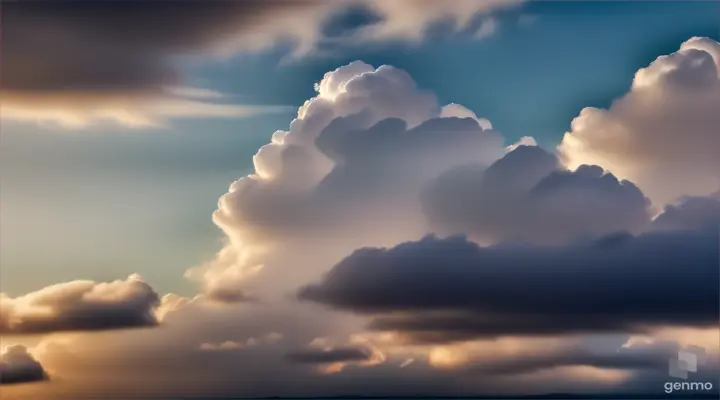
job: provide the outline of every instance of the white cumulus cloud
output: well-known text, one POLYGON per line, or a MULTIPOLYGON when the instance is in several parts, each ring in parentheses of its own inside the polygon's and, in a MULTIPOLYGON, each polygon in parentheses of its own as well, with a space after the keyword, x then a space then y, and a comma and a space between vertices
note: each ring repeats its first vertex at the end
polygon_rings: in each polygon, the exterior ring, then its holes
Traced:
POLYGON ((575 168, 583 164, 596 164, 608 169, 621 178, 633 181, 659 206, 671 203, 684 195, 707 195, 717 190, 720 183, 720 83, 720 43, 708 38, 695 37, 685 42, 676 53, 659 57, 647 67, 638 71, 629 92, 615 101, 609 109, 586 108, 572 121, 571 130, 567 132, 558 149, 568 167, 575 168))

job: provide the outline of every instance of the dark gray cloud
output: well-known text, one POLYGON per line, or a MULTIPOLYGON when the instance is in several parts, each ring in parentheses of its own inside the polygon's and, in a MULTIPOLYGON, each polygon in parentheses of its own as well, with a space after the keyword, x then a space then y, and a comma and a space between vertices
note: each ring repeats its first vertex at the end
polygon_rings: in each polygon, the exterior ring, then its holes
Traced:
POLYGON ((326 349, 309 349, 288 353, 285 358, 294 363, 307 364, 325 364, 330 363, 366 361, 371 359, 373 353, 372 349, 359 346, 345 346, 343 347, 337 347, 326 349))
POLYGON ((445 234, 465 233, 485 244, 511 239, 550 243, 564 242, 583 235, 594 236, 625 230, 636 233, 645 229, 650 221, 649 202, 635 185, 627 181, 620 181, 611 174, 596 166, 582 166, 573 172, 559 168, 559 162, 555 156, 535 146, 519 146, 485 170, 480 166, 464 166, 445 173, 432 184, 424 196, 424 209, 434 227, 445 234))
MULTIPOLYGON (((373 0, 215 0, 211 1, 193 0, 179 1, 161 0, 19 0, 3 2, 3 44, 0 54, 3 60, 2 76, 3 90, 16 96, 20 93, 77 92, 106 93, 155 91, 164 85, 182 84, 183 77, 172 57, 205 54, 230 55, 236 51, 261 49, 285 41, 293 42, 304 52, 310 51, 324 35, 323 28, 329 24, 341 28, 334 20, 362 7, 370 20, 340 21, 341 25, 373 26, 383 32, 367 35, 366 39, 385 38, 390 32, 410 36, 430 21, 438 18, 437 9, 432 3, 412 1, 392 6, 373 0), (416 24, 407 25, 406 9, 414 5, 412 17, 416 24)), ((501 7, 520 2, 515 0, 489 2, 473 0, 443 8, 452 17, 459 18, 468 13, 489 12, 501 7)))
POLYGON ((0 54, 4 63, 0 72, 3 118, 34 122, 48 121, 72 128, 84 127, 92 123, 111 121, 133 127, 154 127, 163 125, 168 118, 189 117, 241 117, 258 113, 287 111, 285 107, 230 104, 223 94, 195 87, 187 80, 187 70, 179 60, 218 60, 242 49, 261 49, 289 37, 311 42, 315 23, 329 3, 308 0, 250 1, 91 0, 20 0, 3 2, 3 44, 0 54))
POLYGON ((157 293, 138 276, 134 275, 123 281, 119 280, 105 283, 98 283, 91 281, 75 281, 53 285, 31 293, 15 298, 0 294, 0 334, 28 334, 67 331, 105 330, 154 326, 158 324, 154 311, 160 304, 160 299, 157 293))
POLYGON ((153 90, 164 84, 181 84, 181 76, 167 57, 172 55, 206 51, 224 38, 239 32, 248 33, 266 23, 277 13, 310 6, 318 1, 264 1, 260 0, 234 1, 229 0, 203 1, 59 0, 22 0, 3 3, 3 20, 2 73, 3 91, 63 91, 70 90, 97 91, 153 90))
POLYGON ((7 347, 0 357, 0 384, 14 384, 36 382, 43 381, 49 379, 48 375, 41 364, 30 355, 24 346, 18 345, 7 347))
POLYGON ((435 342, 465 340, 475 337, 601 332, 606 331, 643 332, 654 326, 688 326, 707 327, 718 323, 718 280, 720 276, 720 247, 717 228, 704 230, 645 234, 636 237, 622 233, 560 246, 509 244, 481 247, 461 236, 442 239, 431 236, 417 242, 405 243, 390 249, 366 248, 358 250, 335 266, 321 282, 300 289, 299 298, 337 308, 376 316, 370 327, 380 330, 399 330, 415 335, 415 341, 435 342))
POLYGON ((720 226, 720 192, 711 196, 705 197, 696 196, 683 198, 677 203, 666 206, 661 214, 652 222, 652 228, 656 230, 690 230, 697 229, 707 226, 720 226))

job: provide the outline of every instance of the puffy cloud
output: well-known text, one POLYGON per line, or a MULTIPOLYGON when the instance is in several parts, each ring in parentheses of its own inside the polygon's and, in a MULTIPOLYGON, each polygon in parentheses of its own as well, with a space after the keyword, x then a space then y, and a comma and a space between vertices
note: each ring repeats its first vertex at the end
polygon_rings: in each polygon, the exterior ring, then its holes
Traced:
POLYGON ((720 81, 719 76, 720 44, 711 39, 695 37, 685 42, 676 53, 658 58, 646 68, 639 70, 628 93, 615 101, 609 109, 585 108, 572 122, 570 132, 566 133, 559 148, 565 164, 572 169, 583 164, 596 164, 608 169, 620 178, 632 180, 659 206, 666 205, 685 195, 701 196, 708 195, 716 189, 720 181, 720 116, 720 81))
POLYGON ((284 109, 221 103, 209 100, 207 91, 183 90, 180 97, 173 88, 187 84, 182 69, 172 60, 178 56, 192 57, 200 55, 226 57, 240 51, 263 49, 289 40, 297 44, 295 51, 298 55, 308 54, 323 40, 322 27, 331 15, 343 12, 350 4, 364 4, 378 19, 353 36, 353 40, 373 40, 421 38, 428 24, 444 17, 456 20, 465 25, 471 16, 518 3, 518 0, 463 0, 439 8, 436 2, 421 1, 383 2, 372 0, 324 0, 238 1, 224 0, 209 2, 193 0, 175 4, 163 1, 103 1, 53 0, 10 2, 3 7, 2 94, 3 117, 24 120, 54 121, 70 127, 77 127, 105 120, 109 120, 133 126, 152 126, 174 117, 237 117, 259 112, 280 111, 284 109))
POLYGON ((153 326, 158 323, 153 311, 160 303, 160 299, 155 291, 137 275, 132 275, 125 280, 118 280, 110 282, 74 281, 53 285, 22 296, 13 298, 0 293, 0 333, 11 334, 47 333, 61 331, 94 330, 104 330, 153 326))
POLYGON ((418 342, 436 342, 466 340, 476 337, 603 332, 641 332, 666 325, 707 327, 718 323, 717 284, 719 259, 718 228, 714 227, 699 231, 681 231, 665 233, 648 233, 635 237, 628 234, 615 234, 592 241, 582 241, 561 246, 511 245, 480 247, 462 237, 442 239, 428 237, 418 242, 409 242, 390 249, 369 248, 358 250, 334 267, 320 283, 304 287, 299 294, 300 298, 338 308, 377 316, 370 325, 376 330, 408 332, 418 342), (637 282, 653 283, 639 286, 637 282))
MULTIPOLYGON (((221 198, 212 219, 227 233, 229 245, 210 263, 188 273, 189 277, 204 282, 204 292, 211 297, 233 300, 231 293, 239 293, 238 283, 256 275, 273 254, 291 254, 294 250, 313 245, 312 241, 323 237, 327 262, 360 246, 392 244, 424 233, 425 227, 419 200, 420 192, 426 183, 455 166, 470 162, 490 163, 504 154, 503 139, 488 123, 460 105, 440 107, 434 95, 419 88, 406 72, 389 66, 373 67, 361 62, 354 62, 326 74, 316 86, 318 95, 301 106, 289 130, 275 132, 270 144, 262 147, 254 157, 255 172, 233 183, 228 193, 221 198)), ((288 271, 284 268, 281 280, 289 278, 288 271)))
POLYGON ((582 166, 573 172, 560 169, 557 157, 535 146, 519 146, 486 169, 479 165, 462 166, 441 175, 425 193, 424 207, 433 226, 441 232, 456 233, 465 233, 482 243, 488 244, 510 239, 515 239, 539 242, 561 243, 585 235, 595 236, 625 230, 636 233, 645 229, 651 220, 648 201, 635 185, 627 181, 619 181, 611 174, 596 166, 582 166))
POLYGON ((440 116, 448 118, 452 117, 461 118, 471 118, 477 121, 480 126, 484 129, 492 129, 492 125, 490 121, 484 118, 479 118, 474 112, 459 104, 455 103, 451 103, 443 107, 442 107, 440 116))
POLYGON ((44 381, 48 379, 48 375, 41 364, 28 352, 26 347, 19 345, 6 347, 0 356, 0 384, 11 384, 44 381))
POLYGON ((706 226, 716 227, 720 227, 720 197, 716 195, 705 197, 687 197, 682 199, 677 203, 666 206, 661 214, 654 219, 651 227, 656 230, 690 230, 699 229, 706 226))

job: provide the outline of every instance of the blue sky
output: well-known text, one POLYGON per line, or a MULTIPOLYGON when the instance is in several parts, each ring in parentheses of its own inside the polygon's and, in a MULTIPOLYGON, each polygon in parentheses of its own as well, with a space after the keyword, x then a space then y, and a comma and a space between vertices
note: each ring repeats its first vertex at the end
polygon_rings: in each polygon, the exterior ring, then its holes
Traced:
MULTIPOLYGON (((233 180, 252 171, 252 156, 275 130, 286 128, 295 114, 291 112, 240 119, 173 120, 168 129, 132 129, 110 126, 90 127, 75 131, 4 120, 0 155, 2 174, 2 291, 20 293, 68 278, 104 279, 136 271, 164 290, 187 292, 193 290, 179 272, 204 261, 217 250, 222 236, 209 218, 219 197, 233 180), (28 276, 26 270, 43 271, 28 276)), ((313 85, 326 72, 357 59, 376 66, 389 64, 408 71, 422 88, 435 92, 442 103, 457 102, 490 120, 511 142, 523 136, 534 136, 544 147, 554 147, 582 108, 589 106, 605 107, 628 90, 635 72, 662 54, 669 54, 691 36, 719 37, 717 4, 709 1, 687 2, 553 2, 540 1, 499 13, 497 32, 480 40, 461 33, 433 35, 421 43, 336 46, 331 54, 288 60, 287 46, 238 55, 226 60, 187 66, 191 81, 252 103, 297 106, 314 95, 313 85)), ((338 21, 358 22, 342 14, 338 21)))

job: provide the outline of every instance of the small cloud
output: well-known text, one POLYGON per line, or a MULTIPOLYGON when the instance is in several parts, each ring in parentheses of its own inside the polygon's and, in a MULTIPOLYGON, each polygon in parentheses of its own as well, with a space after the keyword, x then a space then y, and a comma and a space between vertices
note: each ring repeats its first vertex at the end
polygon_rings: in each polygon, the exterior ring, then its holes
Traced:
POLYGON ((247 347, 245 343, 233 341, 227 341, 217 344, 209 343, 205 343, 201 344, 200 349, 209 351, 218 350, 233 350, 242 348, 247 347))
POLYGON ((505 148, 507 152, 511 152, 518 148, 520 146, 537 146, 537 144, 536 140, 532 137, 528 136, 524 136, 515 143, 505 148))
POLYGON ((287 354, 286 358, 293 363, 308 364, 329 364, 341 362, 358 361, 366 361, 372 358, 372 350, 368 348, 357 346, 345 346, 343 347, 333 347, 322 349, 308 349, 287 354))
POLYGON ((296 364, 304 364, 317 365, 319 371, 323 374, 333 374, 341 372, 347 366, 352 365, 363 367, 369 367, 384 363, 386 359, 386 355, 370 343, 370 341, 360 336, 353 335, 350 339, 350 343, 337 346, 328 338, 316 338, 304 349, 286 354, 286 359, 290 362, 296 364))
POLYGON ((0 356, 0 384, 4 385, 45 381, 49 379, 48 375, 41 364, 30 354, 25 346, 19 345, 6 347, 0 356))

